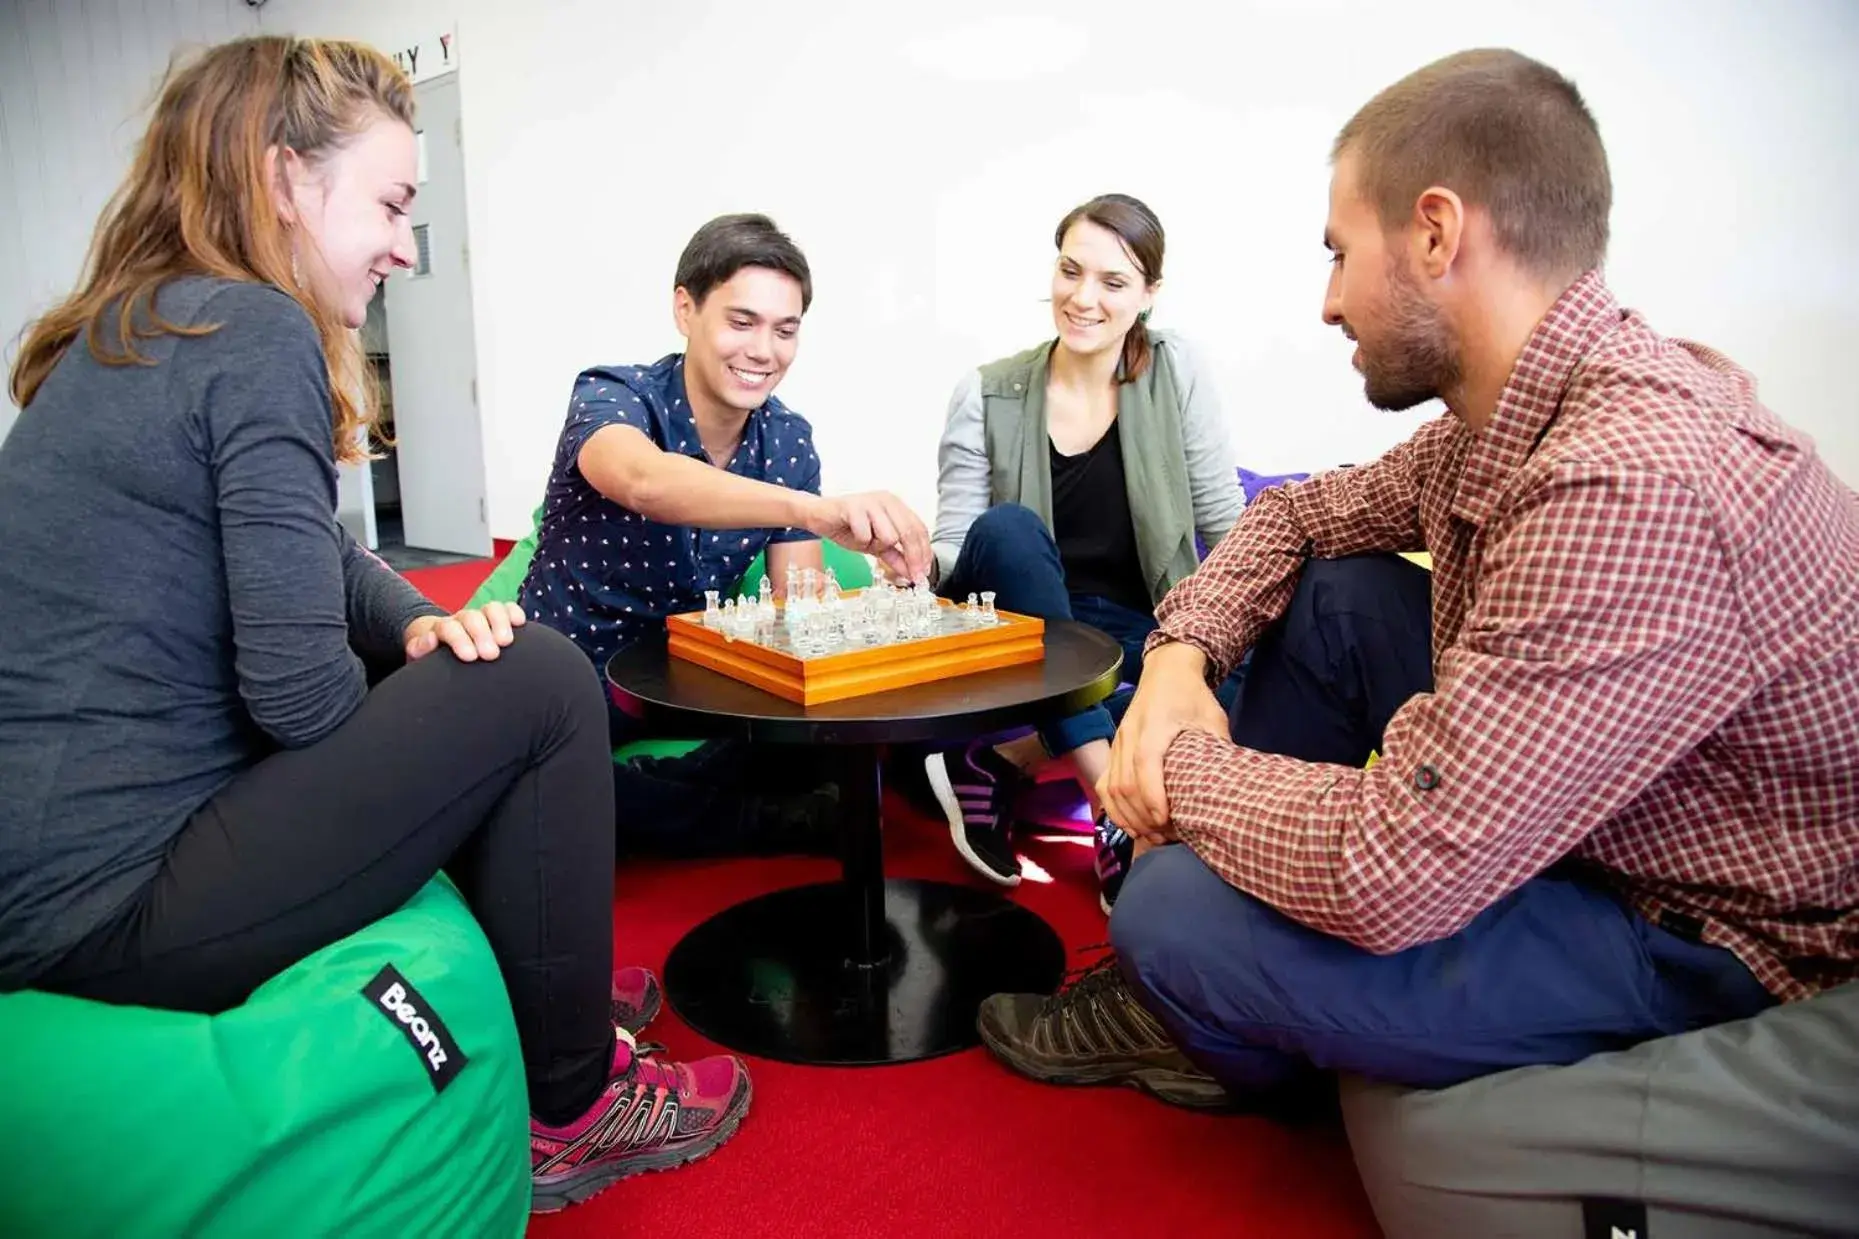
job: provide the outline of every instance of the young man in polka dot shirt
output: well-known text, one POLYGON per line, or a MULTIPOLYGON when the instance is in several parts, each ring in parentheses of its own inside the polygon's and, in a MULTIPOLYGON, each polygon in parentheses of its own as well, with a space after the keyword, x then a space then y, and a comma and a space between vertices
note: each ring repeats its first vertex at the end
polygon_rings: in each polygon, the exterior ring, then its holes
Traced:
MULTIPOLYGON (((925 525, 902 501, 885 491, 826 498, 810 425, 773 395, 794 359, 812 291, 809 267, 799 248, 764 215, 728 215, 699 228, 679 258, 672 313, 688 349, 647 365, 590 367, 577 378, 549 480, 537 549, 519 598, 527 615, 571 637, 598 666, 628 643, 661 630, 666 614, 703 608, 705 589, 729 590, 764 548, 770 577, 779 586, 789 566, 823 568, 819 538, 880 557, 895 575, 926 576, 931 555, 925 525)), ((775 765, 734 744, 718 742, 676 761, 638 761, 615 766, 627 825, 622 842, 683 853, 801 847, 821 823, 820 797, 776 798, 761 775, 775 765)), ((637 737, 636 724, 615 714, 615 742, 637 737)))

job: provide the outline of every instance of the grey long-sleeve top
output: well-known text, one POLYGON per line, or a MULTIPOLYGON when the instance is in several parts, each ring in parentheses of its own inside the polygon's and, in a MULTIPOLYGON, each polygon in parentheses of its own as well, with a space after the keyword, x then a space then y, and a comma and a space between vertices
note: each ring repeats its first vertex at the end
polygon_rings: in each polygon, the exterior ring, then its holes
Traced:
POLYGON ((165 286, 157 307, 171 322, 221 325, 203 337, 155 336, 139 346, 155 365, 104 366, 78 340, 61 360, 0 447, 0 991, 24 985, 119 908, 155 876, 163 855, 190 815, 246 769, 276 749, 311 745, 343 723, 368 692, 360 652, 392 657, 414 617, 441 611, 351 539, 337 520, 330 392, 316 330, 294 300, 269 286, 191 277, 165 286))

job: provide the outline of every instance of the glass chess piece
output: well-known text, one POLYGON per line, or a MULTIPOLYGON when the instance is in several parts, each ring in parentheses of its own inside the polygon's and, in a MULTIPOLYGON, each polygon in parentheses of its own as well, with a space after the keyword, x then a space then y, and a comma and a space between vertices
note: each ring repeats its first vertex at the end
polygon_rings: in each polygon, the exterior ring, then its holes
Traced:
POLYGON ((706 628, 715 629, 720 627, 722 622, 722 615, 719 600, 719 590, 712 589, 705 591, 705 608, 703 616, 703 623, 706 628))
POLYGON ((757 620, 762 623, 772 623, 777 615, 772 582, 765 573, 760 585, 757 603, 757 620))
POLYGON ((980 593, 981 605, 981 625, 986 626, 991 626, 999 623, 999 618, 995 606, 995 591, 984 591, 980 593))
POLYGON ((926 581, 918 581, 916 588, 918 593, 922 632, 925 636, 934 635, 941 626, 942 610, 939 598, 926 581))
POLYGON ((802 620, 803 657, 817 657, 827 652, 828 639, 827 632, 827 618, 821 611, 810 609, 804 616, 802 620))
POLYGON ((829 647, 837 647, 843 641, 845 620, 842 601, 834 590, 830 582, 819 606, 818 615, 821 624, 822 638, 829 647))
POLYGON ((848 644, 855 647, 863 647, 872 644, 872 631, 869 618, 869 613, 861 598, 853 600, 845 605, 845 636, 848 644))
POLYGON ((922 611, 920 595, 913 587, 907 587, 900 593, 899 618, 899 629, 900 639, 910 640, 922 636, 922 611))

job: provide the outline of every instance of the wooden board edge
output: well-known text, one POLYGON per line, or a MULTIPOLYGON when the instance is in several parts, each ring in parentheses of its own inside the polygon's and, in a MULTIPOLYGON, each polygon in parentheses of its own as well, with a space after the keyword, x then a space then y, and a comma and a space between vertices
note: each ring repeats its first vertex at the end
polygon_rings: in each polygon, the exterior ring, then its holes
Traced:
POLYGON ((1043 639, 1030 638, 1016 643, 998 642, 987 646, 893 662, 877 668, 862 668, 823 677, 809 675, 801 685, 802 704, 813 705, 937 682, 950 681, 989 670, 1038 662, 1044 659, 1043 639))
POLYGON ((681 635, 674 634, 668 644, 668 654, 691 663, 750 684, 796 704, 806 704, 803 687, 798 677, 783 675, 778 669, 730 650, 706 644, 686 641, 681 635))

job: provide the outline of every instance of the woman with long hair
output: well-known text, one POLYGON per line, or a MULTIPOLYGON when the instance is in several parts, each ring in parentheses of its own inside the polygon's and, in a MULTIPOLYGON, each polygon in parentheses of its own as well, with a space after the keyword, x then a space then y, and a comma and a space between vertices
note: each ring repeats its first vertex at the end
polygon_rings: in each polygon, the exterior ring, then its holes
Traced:
POLYGON ((336 464, 362 459, 371 417, 355 333, 380 282, 413 260, 407 210, 417 184, 412 86, 380 53, 352 43, 260 37, 214 47, 169 75, 126 180, 102 216, 79 288, 29 328, 10 380, 21 413, 0 455, 0 811, 0 985, 210 1014, 239 1004, 269 976, 391 912, 444 870, 481 921, 507 982, 527 1064, 536 1208, 561 1208, 634 1171, 678 1164, 711 1151, 735 1130, 751 1098, 744 1064, 726 1055, 686 1065, 654 1061, 631 1038, 660 1005, 657 983, 641 969, 612 970, 613 794, 603 693, 583 654, 506 604, 448 616, 353 541, 335 517, 336 464))

